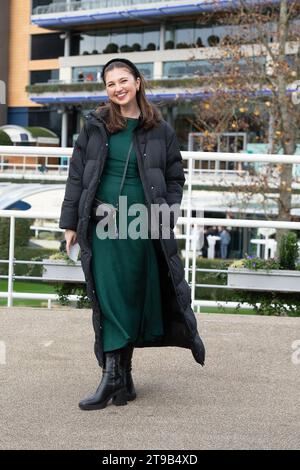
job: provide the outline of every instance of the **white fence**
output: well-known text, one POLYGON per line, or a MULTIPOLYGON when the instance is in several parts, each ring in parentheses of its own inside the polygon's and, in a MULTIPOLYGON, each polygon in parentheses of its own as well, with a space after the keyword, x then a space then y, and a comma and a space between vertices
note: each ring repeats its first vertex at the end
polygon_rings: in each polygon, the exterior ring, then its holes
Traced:
MULTIPOLYGON (((48 147, 0 146, 0 180, 12 180, 17 179, 45 181, 66 181, 69 167, 69 162, 74 148, 48 147), (56 163, 49 163, 51 156, 60 160, 56 163), (8 157, 18 157, 18 161, 14 162, 8 157), (36 158, 36 162, 32 163, 32 158, 36 158)), ((217 185, 230 186, 235 183, 242 185, 247 185, 255 181, 255 177, 251 176, 247 169, 239 170, 221 169, 216 164, 216 168, 197 168, 195 162, 237 162, 244 163, 249 162, 253 163, 257 162, 266 164, 271 163, 291 163, 300 165, 300 155, 285 156, 281 155, 239 153, 239 154, 211 152, 202 152, 182 151, 181 153, 184 161, 188 162, 192 161, 191 166, 187 169, 192 175, 193 184, 217 185)), ((300 178, 296 175, 293 182, 293 187, 299 187, 300 178)), ((276 185, 276 176, 274 180, 276 185)), ((262 167, 259 171, 263 171, 262 167)))
MULTIPOLYGON (((192 217, 192 188, 194 183, 193 178, 193 164, 195 160, 208 160, 208 152, 182 152, 183 156, 188 162, 187 177, 186 181, 187 189, 187 213, 186 217, 178 217, 177 226, 183 228, 181 238, 186 239, 185 262, 185 277, 191 286, 193 307, 210 306, 215 306, 219 305, 228 306, 234 306, 238 304, 229 302, 216 302, 199 300, 195 298, 196 287, 205 287, 226 288, 226 286, 212 286, 204 284, 196 284, 196 271, 212 271, 210 270, 196 269, 196 244, 191 235, 193 227, 217 226, 271 228, 300 230, 300 223, 296 222, 254 220, 194 217, 192 217), (189 251, 192 246, 192 252, 189 251)), ((7 304, 9 307, 13 305, 13 298, 46 298, 49 300, 54 299, 53 294, 41 294, 15 293, 13 290, 13 283, 15 279, 29 279, 33 280, 42 279, 25 276, 14 276, 14 266, 19 263, 34 263, 27 260, 15 260, 14 256, 15 238, 15 218, 44 219, 53 219, 57 221, 59 217, 59 213, 44 212, 0 210, 0 218, 5 217, 10 218, 9 253, 9 260, 0 260, 0 263, 8 263, 8 288, 7 292, 0 292, 0 297, 7 297, 7 304)), ((209 153, 209 160, 230 161, 255 161, 271 163, 281 163, 300 164, 300 156, 278 155, 267 155, 231 154, 209 153)), ((34 154, 41 155, 56 155, 60 153, 64 155, 70 154, 73 149, 41 148, 27 149, 30 155, 34 154)), ((13 153, 15 148, 9 150, 13 153)), ((4 147, 0 147, 0 154, 3 148, 4 147)), ((9 152, 8 147, 6 147, 6 152, 9 152)), ((34 262, 38 264, 42 264, 42 262, 34 262)))

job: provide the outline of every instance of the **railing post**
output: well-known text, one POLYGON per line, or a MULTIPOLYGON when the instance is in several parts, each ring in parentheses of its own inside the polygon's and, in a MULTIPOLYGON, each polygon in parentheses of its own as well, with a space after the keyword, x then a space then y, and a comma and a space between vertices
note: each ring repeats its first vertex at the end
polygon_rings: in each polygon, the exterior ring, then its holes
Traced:
POLYGON ((186 228, 186 232, 185 261, 185 279, 188 283, 189 281, 189 261, 190 243, 190 239, 191 213, 191 209, 192 187, 192 177, 193 163, 193 159, 191 156, 188 160, 188 183, 187 206, 187 216, 188 220, 186 228))
POLYGON ((8 275, 8 289, 7 306, 12 308, 13 304, 13 287, 14 265, 14 255, 15 233, 15 217, 11 215, 10 220, 10 227, 9 248, 9 261, 8 268, 9 266, 8 275))
POLYGON ((194 306, 195 298, 196 278, 196 271, 197 267, 196 262, 196 257, 197 237, 198 233, 197 228, 197 224, 195 224, 193 233, 192 242, 193 251, 192 254, 192 276, 191 289, 192 307, 193 310, 194 306))

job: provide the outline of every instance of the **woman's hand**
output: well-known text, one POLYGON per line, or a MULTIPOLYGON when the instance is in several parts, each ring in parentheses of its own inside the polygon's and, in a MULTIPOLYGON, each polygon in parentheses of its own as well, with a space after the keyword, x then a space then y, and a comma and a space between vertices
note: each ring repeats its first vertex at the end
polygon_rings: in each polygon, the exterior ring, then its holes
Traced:
POLYGON ((77 236, 75 231, 68 229, 64 231, 65 232, 66 248, 68 256, 69 256, 70 252, 70 247, 75 244, 77 240, 77 236))

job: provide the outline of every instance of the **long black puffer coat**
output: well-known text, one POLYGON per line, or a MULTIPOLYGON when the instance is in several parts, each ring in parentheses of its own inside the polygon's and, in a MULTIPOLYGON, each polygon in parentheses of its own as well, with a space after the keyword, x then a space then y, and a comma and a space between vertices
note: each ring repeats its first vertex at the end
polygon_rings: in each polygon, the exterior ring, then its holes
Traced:
MULTIPOLYGON (((70 162, 69 171, 59 225, 62 229, 70 229, 77 232, 77 239, 81 249, 81 261, 87 285, 87 293, 92 303, 95 338, 95 352, 99 365, 103 368, 102 327, 102 314, 95 290, 91 266, 92 252, 91 248, 92 232, 91 208, 108 153, 108 131, 105 125, 105 110, 90 112, 76 142, 70 162)), ((163 339, 154 343, 143 343, 138 347, 155 346, 176 346, 190 349, 197 362, 204 366, 205 352, 204 345, 198 334, 195 316, 191 306, 191 290, 184 278, 183 264, 178 254, 177 242, 172 227, 169 239, 162 238, 161 232, 158 239, 152 239, 157 257, 160 277, 163 320, 165 335, 163 339)), ((180 204, 185 180, 181 156, 175 132, 167 122, 163 120, 157 126, 147 131, 142 127, 140 122, 133 132, 133 143, 137 158, 140 175, 148 208, 151 203, 160 204, 180 204)))

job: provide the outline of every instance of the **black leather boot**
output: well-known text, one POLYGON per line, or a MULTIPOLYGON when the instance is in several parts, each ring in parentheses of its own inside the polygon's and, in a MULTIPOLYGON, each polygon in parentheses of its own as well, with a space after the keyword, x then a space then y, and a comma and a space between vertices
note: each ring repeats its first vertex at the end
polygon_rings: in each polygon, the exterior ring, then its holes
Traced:
POLYGON ((103 370, 102 379, 94 395, 91 396, 79 402, 79 407, 83 410, 96 410, 105 408, 112 397, 114 404, 118 406, 127 404, 126 395, 126 390, 124 382, 124 373, 121 368, 120 362, 121 350, 104 353, 105 361, 105 367, 103 370))
MULTIPOLYGON (((127 401, 131 401, 135 399, 137 395, 136 394, 135 388, 132 377, 131 373, 132 367, 132 359, 134 347, 132 346, 128 346, 122 349, 121 352, 120 363, 123 374, 126 391, 123 395, 123 399, 126 399, 127 401)), ((118 404, 118 400, 113 399, 113 404, 118 404)))

